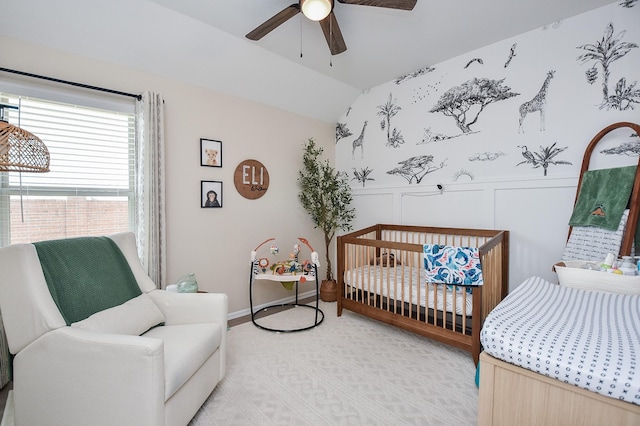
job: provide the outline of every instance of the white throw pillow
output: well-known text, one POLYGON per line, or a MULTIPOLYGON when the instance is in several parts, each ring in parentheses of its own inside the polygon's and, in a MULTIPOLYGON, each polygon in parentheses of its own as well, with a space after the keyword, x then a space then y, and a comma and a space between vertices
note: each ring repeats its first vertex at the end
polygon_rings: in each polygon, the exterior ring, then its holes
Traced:
POLYGON ((141 335, 153 327, 165 321, 165 317, 157 306, 147 294, 144 293, 139 296, 128 301, 120 305, 98 312, 83 320, 71 324, 72 327, 76 327, 92 331, 117 334, 136 335, 141 335))

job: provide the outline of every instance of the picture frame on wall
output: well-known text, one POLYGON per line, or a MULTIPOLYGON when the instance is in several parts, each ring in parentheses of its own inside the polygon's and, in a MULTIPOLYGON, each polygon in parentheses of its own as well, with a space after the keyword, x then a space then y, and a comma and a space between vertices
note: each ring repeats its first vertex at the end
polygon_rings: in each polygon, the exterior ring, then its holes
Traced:
POLYGON ((219 181, 201 181, 201 199, 200 203, 202 208, 221 208, 223 205, 223 182, 219 181))
POLYGON ((212 167, 222 167, 222 142, 217 140, 201 138, 200 141, 200 162, 201 166, 212 167))

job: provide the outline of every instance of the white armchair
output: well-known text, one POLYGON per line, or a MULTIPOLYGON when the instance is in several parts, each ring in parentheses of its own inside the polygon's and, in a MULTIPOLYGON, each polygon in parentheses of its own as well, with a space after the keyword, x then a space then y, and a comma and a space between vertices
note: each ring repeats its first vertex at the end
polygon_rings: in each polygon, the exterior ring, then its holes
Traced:
MULTIPOLYGON (((95 312, 86 318, 70 315, 65 308, 65 298, 74 298, 75 305, 84 295, 66 294, 60 289, 50 290, 52 276, 41 262, 43 255, 33 244, 18 244, 0 249, 0 306, 10 351, 15 356, 13 362, 13 388, 16 425, 163 425, 186 425, 191 419, 225 374, 226 335, 228 302, 226 295, 212 293, 184 294, 159 291, 140 265, 133 233, 111 235, 107 240, 114 242, 128 264, 139 288, 139 295, 121 304, 95 312)), ((82 291, 92 286, 81 279, 82 291)), ((66 269, 74 269, 73 262, 66 269)))

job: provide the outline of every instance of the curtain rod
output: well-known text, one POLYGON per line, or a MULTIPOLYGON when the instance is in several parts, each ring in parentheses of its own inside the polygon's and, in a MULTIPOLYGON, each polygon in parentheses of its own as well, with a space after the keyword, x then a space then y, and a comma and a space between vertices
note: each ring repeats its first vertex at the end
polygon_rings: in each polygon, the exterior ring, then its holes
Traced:
POLYGON ((0 67, 0 71, 45 80, 69 85, 108 93, 113 94, 124 96, 132 97, 139 100, 143 97, 140 95, 134 94, 108 89, 84 84, 40 75, 4 68, 0 67))

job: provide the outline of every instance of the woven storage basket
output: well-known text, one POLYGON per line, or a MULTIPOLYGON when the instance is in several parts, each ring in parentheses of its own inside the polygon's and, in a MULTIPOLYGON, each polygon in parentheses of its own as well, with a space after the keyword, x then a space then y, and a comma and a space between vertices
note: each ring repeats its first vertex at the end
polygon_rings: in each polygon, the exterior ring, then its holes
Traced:
POLYGON ((581 268, 589 262, 587 261, 564 261, 554 265, 553 269, 557 273, 560 286, 584 289, 594 291, 612 292, 616 293, 640 295, 640 275, 633 276, 613 274, 607 272, 591 270, 581 268))

